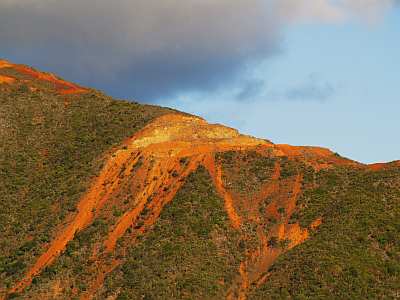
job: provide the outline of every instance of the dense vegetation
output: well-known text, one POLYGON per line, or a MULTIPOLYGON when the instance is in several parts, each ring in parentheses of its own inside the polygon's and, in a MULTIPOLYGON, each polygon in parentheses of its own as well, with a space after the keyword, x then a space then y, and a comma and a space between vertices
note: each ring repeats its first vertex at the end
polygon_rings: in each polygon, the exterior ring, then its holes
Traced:
MULTIPOLYGON (((0 230, 1 234, 0 245, 0 290, 14 282, 43 250, 67 214, 75 210, 77 200, 86 189, 92 177, 98 173, 104 154, 123 140, 141 128, 152 119, 170 110, 163 108, 122 101, 117 101, 94 90, 80 95, 58 95, 48 84, 37 81, 29 83, 40 89, 32 91, 27 85, 19 82, 12 86, 0 85, 0 230)), ((2 73, 23 79, 26 77, 10 69, 2 69, 2 73)))
MULTIPOLYGON (((96 261, 92 256, 118 218, 124 214, 131 204, 127 199, 133 181, 127 180, 112 200, 104 213, 68 243, 66 250, 36 278, 23 295, 11 295, 25 299, 72 299, 87 291, 97 275, 97 264, 119 260, 120 265, 106 276, 104 285, 96 291, 98 300, 113 297, 121 299, 224 299, 231 287, 240 285, 239 265, 250 254, 260 248, 260 227, 267 232, 272 226, 286 222, 284 206, 277 207, 277 218, 267 219, 266 208, 274 199, 281 205, 292 196, 294 179, 301 173, 301 188, 294 213, 290 217, 289 224, 299 223, 301 227, 310 229, 310 236, 308 240, 279 257, 269 270, 263 270, 266 280, 248 287, 248 299, 400 299, 400 169, 397 165, 373 171, 361 166, 335 166, 329 169, 315 170, 300 157, 274 156, 272 152, 261 153, 254 151, 231 151, 216 154, 216 161, 222 165, 223 184, 235 197, 233 206, 245 222, 236 231, 230 224, 223 199, 218 195, 209 173, 202 166, 190 175, 172 201, 164 207, 159 218, 147 232, 132 240, 131 227, 118 242, 118 246, 113 253, 96 261), (279 180, 271 193, 262 199, 255 197, 268 185, 277 168, 279 164, 279 180), (311 223, 319 217, 323 220, 318 230, 311 230, 311 223)), ((0 70, 1 74, 18 78, 15 85, 0 85, 0 295, 19 279, 26 270, 45 249, 54 236, 76 211, 76 204, 100 169, 109 152, 156 117, 171 111, 163 108, 116 100, 96 91, 73 95, 59 95, 50 83, 36 80, 9 68, 0 70)), ((274 235, 267 243, 274 248, 285 250, 289 241, 278 241, 274 235)))
POLYGON ((231 227, 223 206, 223 201, 216 193, 208 173, 204 168, 201 168, 189 176, 185 184, 175 197, 174 201, 165 207, 159 219, 151 232, 141 237, 137 244, 131 247, 127 255, 127 262, 109 276, 106 285, 107 289, 113 292, 122 290, 117 299, 222 299, 237 273, 242 254, 239 248, 239 236, 231 227))
MULTIPOLYGON (((274 163, 278 161, 281 165, 281 180, 298 172, 303 173, 302 193, 297 203, 297 207, 289 223, 299 222, 303 228, 309 228, 312 222, 322 216, 322 224, 306 243, 298 246, 279 258, 270 270, 267 282, 262 287, 253 287, 249 295, 250 299, 399 299, 400 292, 400 169, 395 166, 378 171, 366 170, 361 168, 337 167, 326 170, 316 171, 297 160, 289 160, 285 158, 267 158, 253 152, 227 152, 219 155, 225 169, 225 183, 239 194, 250 195, 260 187, 262 183, 269 179, 274 163)), ((242 210, 239 204, 237 209, 242 210)))
POLYGON ((394 169, 375 172, 340 168, 316 173, 312 183, 315 187, 306 191, 301 198, 294 218, 306 225, 317 216, 323 216, 323 224, 310 240, 294 249, 285 256, 281 257, 270 270, 271 276, 265 285, 250 294, 249 299, 398 299, 400 295, 400 241, 399 237, 400 227, 400 169, 394 169))

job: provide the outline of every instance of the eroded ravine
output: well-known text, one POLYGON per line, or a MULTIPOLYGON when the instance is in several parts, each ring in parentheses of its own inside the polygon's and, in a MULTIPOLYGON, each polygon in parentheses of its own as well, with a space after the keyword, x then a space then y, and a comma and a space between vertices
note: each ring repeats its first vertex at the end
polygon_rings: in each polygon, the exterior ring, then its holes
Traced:
MULTIPOLYGON (((276 165, 275 170, 270 182, 266 183, 261 189, 258 195, 253 196, 256 198, 263 199, 272 195, 272 200, 266 208, 265 215, 252 218, 252 213, 248 214, 249 218, 245 223, 252 224, 256 227, 256 232, 259 243, 257 248, 247 253, 246 258, 241 264, 236 282, 228 292, 228 299, 245 299, 249 288, 254 284, 258 285, 264 282, 268 276, 267 271, 278 257, 283 253, 304 242, 309 237, 309 230, 306 228, 302 229, 298 223, 288 224, 296 204, 297 199, 301 191, 302 175, 299 174, 286 183, 285 181, 285 187, 291 187, 291 193, 280 192, 279 181, 279 165, 276 165), (278 213, 277 208, 278 206, 284 209, 284 213, 278 213), (274 197, 274 195, 289 195, 286 197, 274 197), (280 244, 284 244, 284 246, 277 246, 280 244), (276 220, 273 223, 272 219, 276 220)), ((251 210, 250 205, 247 209, 251 210)))
MULTIPOLYGON (((280 164, 276 164, 274 173, 269 181, 254 198, 255 202, 271 194, 279 194, 281 189, 288 188, 292 191, 286 199, 278 198, 267 206, 265 216, 270 217, 282 218, 280 224, 272 225, 266 234, 262 218, 249 208, 251 218, 240 215, 235 208, 235 195, 225 188, 222 177, 222 164, 215 160, 215 153, 227 151, 235 151, 254 150, 264 154, 268 149, 277 156, 286 156, 291 149, 273 144, 267 141, 239 134, 236 130, 219 125, 210 125, 201 118, 179 114, 170 114, 158 118, 134 136, 126 140, 121 147, 110 156, 99 175, 93 182, 87 194, 83 196, 78 205, 78 212, 66 228, 56 236, 45 253, 41 255, 33 266, 28 270, 23 279, 14 286, 10 292, 20 292, 30 285, 34 277, 38 275, 62 253, 75 234, 90 225, 100 214, 103 208, 118 191, 122 185, 130 184, 141 187, 132 195, 131 208, 126 211, 109 231, 100 250, 95 251, 93 257, 98 267, 98 274, 89 289, 81 298, 91 298, 101 285, 107 273, 113 270, 120 262, 115 260, 108 264, 104 257, 116 248, 118 240, 127 232, 128 228, 134 228, 130 234, 133 241, 137 235, 146 231, 156 222, 164 206, 172 200, 183 184, 186 177, 202 165, 209 171, 217 191, 225 201, 225 207, 232 226, 239 231, 244 223, 253 222, 257 227, 258 238, 260 242, 258 248, 246 254, 246 260, 242 262, 237 278, 228 293, 228 299, 245 299, 249 285, 265 279, 267 270, 278 256, 285 251, 303 242, 308 236, 308 230, 300 228, 299 224, 289 224, 289 220, 301 192, 302 174, 298 175, 285 181, 280 181, 280 164), (278 242, 289 240, 285 249, 271 247, 271 237, 278 237, 278 242), (279 217, 276 211, 278 205, 285 207, 285 214, 279 217)), ((301 151, 296 148, 295 156, 301 151)))

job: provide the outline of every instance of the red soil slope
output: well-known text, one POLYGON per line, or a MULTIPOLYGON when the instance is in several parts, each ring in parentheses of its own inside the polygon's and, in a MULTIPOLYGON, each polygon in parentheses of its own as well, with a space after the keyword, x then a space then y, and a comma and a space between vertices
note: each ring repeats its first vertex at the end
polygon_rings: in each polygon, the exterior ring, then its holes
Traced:
MULTIPOLYGON (((277 156, 301 157, 307 163, 317 169, 326 168, 336 164, 358 165, 357 163, 338 157, 326 149, 306 147, 294 147, 286 145, 275 145, 266 141, 239 134, 236 130, 219 125, 210 125, 201 118, 176 114, 159 117, 134 136, 128 139, 108 159, 100 174, 93 182, 91 187, 79 202, 77 213, 66 227, 53 240, 47 250, 26 273, 24 278, 13 287, 9 292, 20 292, 30 285, 34 277, 38 275, 64 251, 68 242, 72 240, 75 234, 90 225, 124 185, 132 186, 131 209, 124 213, 110 230, 102 245, 94 248, 93 259, 96 263, 97 275, 87 293, 79 296, 83 299, 90 299, 102 284, 106 274, 119 265, 120 261, 105 262, 107 255, 117 247, 117 242, 124 234, 130 234, 133 243, 138 235, 149 229, 157 220, 164 206, 173 199, 188 175, 202 165, 208 170, 214 182, 217 191, 225 201, 225 208, 233 228, 240 231, 242 226, 249 223, 256 226, 259 244, 257 248, 246 254, 246 259, 241 263, 237 278, 228 291, 227 299, 245 299, 248 288, 253 284, 260 284, 268 278, 268 269, 279 255, 305 241, 309 235, 309 230, 316 230, 323 220, 318 219, 313 222, 310 229, 302 228, 297 224, 290 224, 289 220, 296 206, 297 199, 301 193, 303 174, 298 174, 290 179, 280 179, 280 163, 275 164, 275 170, 270 180, 254 195, 243 201, 246 205, 246 214, 240 214, 234 204, 241 198, 224 186, 222 163, 215 161, 215 152, 253 150, 265 155, 267 150, 277 156), (265 214, 260 213, 258 207, 260 202, 270 195, 273 199, 265 209, 265 214), (270 241, 272 237, 277 237, 279 242, 286 242, 287 246, 283 248, 273 247, 270 241), (273 218, 283 221, 276 224, 269 220, 273 218), (284 214, 278 212, 278 207, 284 207, 284 214), (138 222, 139 216, 144 214, 144 219, 138 222)), ((55 80, 52 76, 43 78, 55 80)))
POLYGON ((400 161, 392 161, 394 162, 386 163, 377 163, 368 165, 369 170, 378 171, 387 169, 400 167, 400 161))
POLYGON ((6 83, 7 84, 11 84, 15 82, 15 79, 11 77, 8 76, 4 76, 0 75, 0 84, 6 83))
MULTIPOLYGON (((58 78, 54 75, 50 73, 39 72, 29 67, 22 65, 16 65, 4 60, 0 60, 0 69, 11 68, 17 71, 22 74, 27 75, 33 80, 36 80, 53 84, 56 91, 60 94, 75 94, 87 92, 87 89, 78 86, 78 85, 62 80, 58 78)), ((13 83, 16 79, 11 77, 5 76, 0 76, 0 83, 13 83)))

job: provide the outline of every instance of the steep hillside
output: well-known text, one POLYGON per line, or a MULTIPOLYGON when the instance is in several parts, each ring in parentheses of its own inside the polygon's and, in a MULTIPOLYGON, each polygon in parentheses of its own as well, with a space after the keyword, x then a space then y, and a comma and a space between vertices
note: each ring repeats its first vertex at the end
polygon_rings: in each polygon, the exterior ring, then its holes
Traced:
POLYGON ((27 67, 0 61, 0 138, 0 274, 0 290, 6 290, 45 249, 55 232, 62 228, 66 217, 76 212, 76 204, 102 166, 104 156, 127 137, 133 134, 151 120, 172 110, 121 101, 117 101, 95 90, 85 89, 58 79, 53 75, 41 73, 27 67))
POLYGON ((326 149, 273 144, 269 141, 242 135, 234 129, 208 123, 200 118, 161 108, 113 100, 101 93, 66 82, 52 75, 0 60, 0 138, 5 141, 0 147, 0 228, 2 232, 0 254, 0 295, 7 298, 38 299, 215 299, 392 298, 400 298, 400 204, 400 166, 398 162, 368 166, 344 158, 326 149))

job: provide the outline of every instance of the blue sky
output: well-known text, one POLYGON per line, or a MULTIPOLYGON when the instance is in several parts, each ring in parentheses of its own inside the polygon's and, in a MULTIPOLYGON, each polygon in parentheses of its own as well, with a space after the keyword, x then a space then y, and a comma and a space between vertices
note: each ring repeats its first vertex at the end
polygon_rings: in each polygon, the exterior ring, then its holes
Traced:
POLYGON ((66 79, 102 90, 115 97, 168 106, 202 116, 212 122, 222 123, 248 134, 269 139, 276 143, 323 146, 350 158, 366 163, 396 160, 400 159, 400 141, 397 137, 400 126, 400 101, 399 97, 400 73, 400 0, 160 0, 6 0, 0 2, 0 57, 58 74, 66 79))
POLYGON ((208 99, 199 99, 205 95, 182 95, 182 101, 166 101, 165 104, 200 115, 213 122, 220 122, 239 129, 245 133, 270 139, 276 143, 286 143, 298 145, 318 145, 330 148, 347 157, 367 163, 400 159, 400 141, 398 134, 400 127, 400 10, 396 9, 390 12, 382 21, 371 24, 356 21, 347 24, 331 25, 303 25, 290 27, 284 33, 282 44, 282 53, 258 66, 254 72, 256 77, 265 82, 265 86, 256 95, 250 95, 249 99, 233 99, 232 95, 221 93, 207 95, 208 99), (301 94, 298 98, 292 99, 286 94, 293 89, 301 94))

